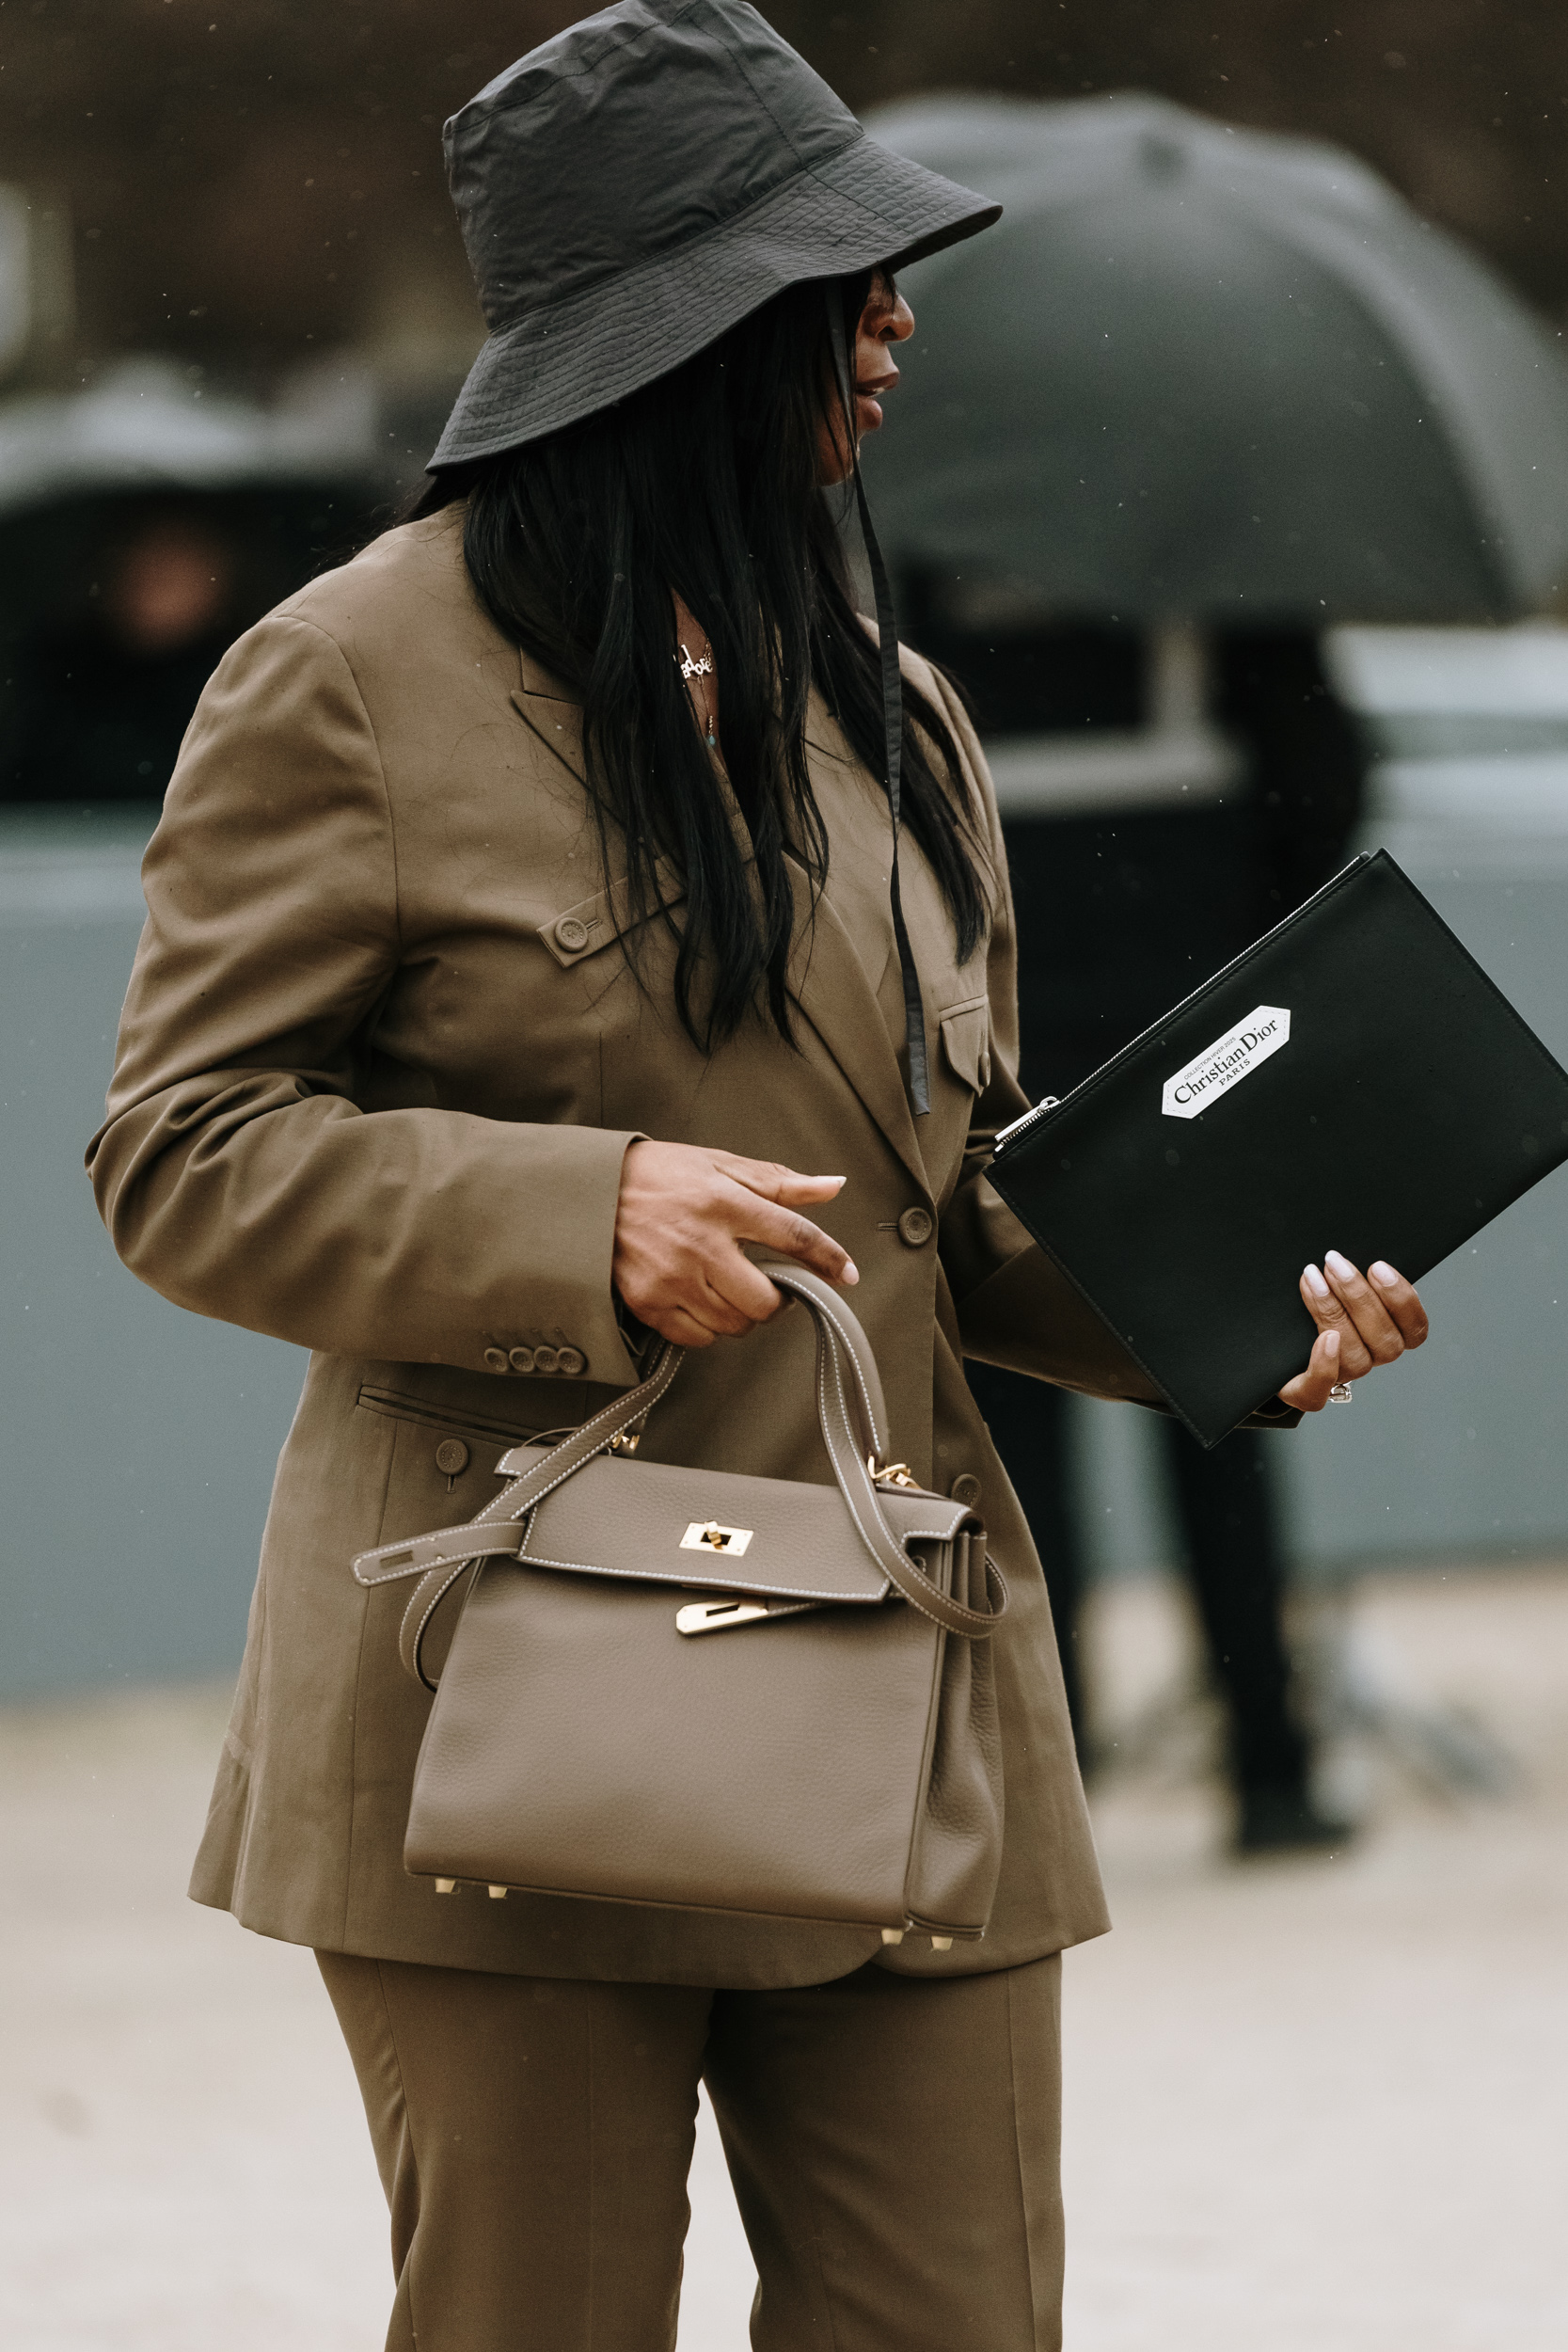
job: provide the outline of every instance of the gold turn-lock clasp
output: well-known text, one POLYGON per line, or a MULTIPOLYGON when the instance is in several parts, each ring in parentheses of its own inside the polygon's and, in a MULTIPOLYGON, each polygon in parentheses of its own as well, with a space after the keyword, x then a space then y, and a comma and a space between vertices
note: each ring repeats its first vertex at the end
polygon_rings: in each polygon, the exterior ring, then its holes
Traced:
POLYGON ((712 1520, 689 1523, 680 1540, 680 1548, 696 1551, 712 1550, 734 1558, 745 1554, 752 1539, 754 1531, 747 1528, 726 1526, 712 1520))

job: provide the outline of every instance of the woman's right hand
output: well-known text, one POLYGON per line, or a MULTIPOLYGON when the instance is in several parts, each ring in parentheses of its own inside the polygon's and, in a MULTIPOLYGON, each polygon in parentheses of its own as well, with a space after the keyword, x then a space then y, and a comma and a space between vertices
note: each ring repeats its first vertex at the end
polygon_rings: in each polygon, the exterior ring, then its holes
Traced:
POLYGON ((1349 1384, 1424 1343, 1430 1328, 1425 1310, 1416 1289, 1386 1261, 1373 1262, 1366 1278, 1341 1252, 1327 1251, 1323 1268, 1308 1263, 1300 1279, 1300 1295, 1320 1328, 1307 1367, 1279 1390, 1280 1401, 1305 1413, 1318 1412, 1333 1398, 1339 1384, 1349 1384))
POLYGON ((623 1301, 639 1321, 685 1348, 706 1347, 719 1336, 741 1336, 772 1317, 785 1302, 784 1295, 743 1253, 741 1242, 758 1244, 836 1283, 855 1284, 859 1272, 842 1247, 799 1212, 803 1206, 835 1199, 846 1179, 839 1176, 807 1176, 782 1166, 699 1147, 642 1139, 629 1145, 624 1163, 614 1234, 612 1279, 623 1301))

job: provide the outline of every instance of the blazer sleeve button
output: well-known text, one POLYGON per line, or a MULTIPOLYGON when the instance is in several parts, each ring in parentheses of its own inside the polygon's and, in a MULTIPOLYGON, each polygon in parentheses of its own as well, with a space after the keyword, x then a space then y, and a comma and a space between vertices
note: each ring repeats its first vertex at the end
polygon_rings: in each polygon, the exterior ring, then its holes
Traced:
POLYGON ((448 1477, 459 1475, 467 1467, 470 1458, 470 1449, 462 1439, 450 1438, 443 1440, 436 1447, 435 1460, 436 1469, 448 1477))
POLYGON ((977 1506, 980 1501, 982 1492, 981 1481, 974 1473, 961 1473, 953 1480, 949 1491, 952 1499, 971 1508, 977 1506))
POLYGON ((559 946, 566 952, 575 953, 586 946, 588 939, 588 929, 579 918, 568 915, 558 920, 554 927, 554 937, 559 946))
POLYGON ((536 1352, 523 1345, 511 1349, 508 1360, 512 1370, 519 1374, 530 1374, 536 1368, 536 1352))
POLYGON ((934 1220, 928 1211, 921 1205, 911 1205, 903 1212, 897 1221, 897 1229, 903 1242, 912 1248, 920 1248, 929 1241, 935 1229, 934 1220))
POLYGON ((561 1375, 567 1376, 578 1376, 586 1371, 587 1359, 583 1353, 575 1347, 567 1345, 558 1351, 558 1368, 561 1375))
POLYGON ((498 1347, 488 1347, 483 1352, 483 1360, 487 1368, 496 1373, 505 1373, 508 1369, 508 1358, 505 1351, 498 1347))
POLYGON ((548 1345, 536 1348, 532 1352, 532 1368, 536 1373, 550 1375, 557 1374, 561 1368, 559 1350, 548 1345))

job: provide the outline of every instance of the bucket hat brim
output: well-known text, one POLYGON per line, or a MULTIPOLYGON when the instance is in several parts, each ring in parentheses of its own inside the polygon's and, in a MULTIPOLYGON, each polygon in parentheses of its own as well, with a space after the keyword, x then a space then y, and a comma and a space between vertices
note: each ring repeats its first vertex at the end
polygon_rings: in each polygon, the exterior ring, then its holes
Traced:
POLYGON ((839 152, 800 170, 745 212, 698 236, 538 308, 487 340, 473 364, 429 465, 431 472, 463 464, 528 443, 614 404, 682 364, 791 284, 843 276, 880 264, 894 270, 981 230, 999 217, 1002 206, 895 153, 861 134, 839 152))

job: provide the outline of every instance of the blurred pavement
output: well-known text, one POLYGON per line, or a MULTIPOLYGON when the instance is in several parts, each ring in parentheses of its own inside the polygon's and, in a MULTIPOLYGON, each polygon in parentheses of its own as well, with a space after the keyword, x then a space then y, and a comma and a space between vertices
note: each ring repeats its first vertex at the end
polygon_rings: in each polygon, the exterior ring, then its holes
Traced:
MULTIPOLYGON (((1376 1831, 1339 1860, 1237 1868, 1218 1857, 1217 1797, 1179 1765, 1112 1777, 1096 1804, 1118 1929, 1068 1963, 1069 2352, 1560 2352, 1568 2336, 1562 2217, 1568 2210, 1568 1574, 1560 1568, 1369 1581, 1354 1604, 1358 1635, 1411 1699, 1458 1707, 1513 1751, 1521 1777, 1506 1802, 1456 1805, 1375 1749, 1336 1759, 1373 1803, 1376 1831)), ((385 2217, 349 2068, 309 1954, 259 1941, 182 1899, 228 1697, 206 1685, 0 1713, 0 1865, 8 1892, 0 1948, 0 2073, 8 2113, 0 2146, 0 2341, 23 2352, 378 2352, 389 2296, 385 2217)), ((744 2352, 751 2274, 710 2127, 696 2162, 681 2352, 744 2352)), ((1130 1723, 1180 1671, 1185 1637, 1172 1587, 1142 1581, 1101 1588, 1091 1637, 1113 1723, 1130 1723)))

